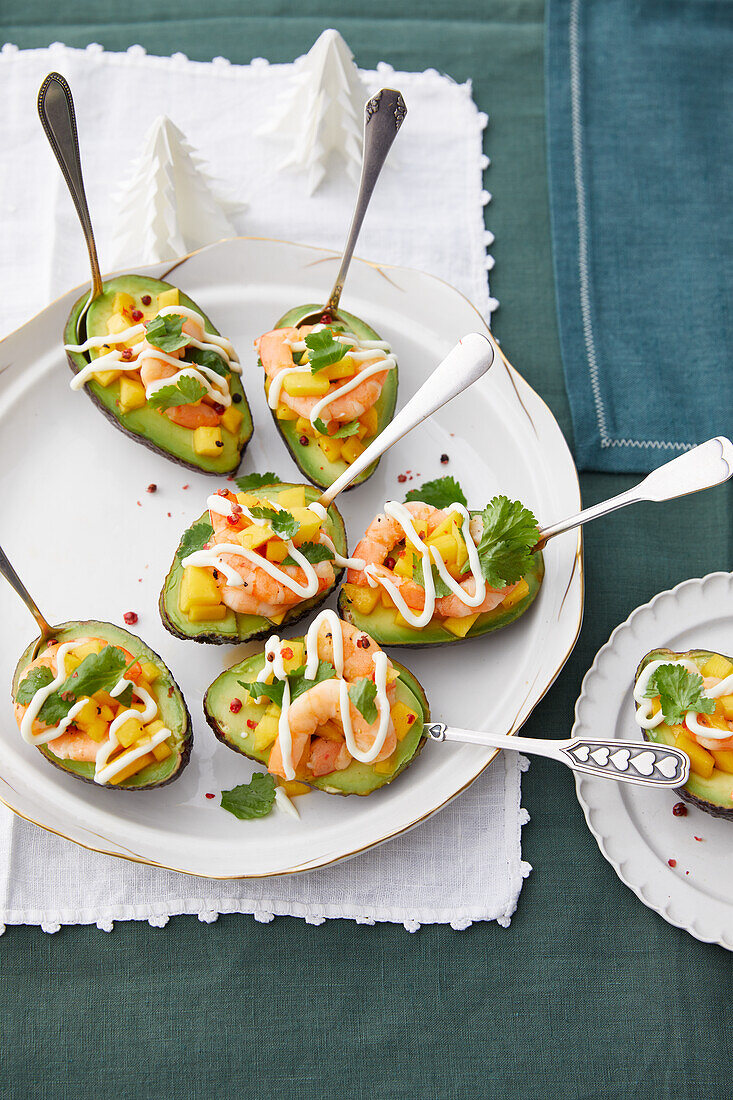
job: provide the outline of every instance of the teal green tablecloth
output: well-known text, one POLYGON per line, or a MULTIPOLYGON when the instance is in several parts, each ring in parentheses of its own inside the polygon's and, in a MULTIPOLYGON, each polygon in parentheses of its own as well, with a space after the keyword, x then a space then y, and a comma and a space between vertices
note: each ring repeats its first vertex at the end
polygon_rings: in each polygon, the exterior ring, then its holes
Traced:
MULTIPOLYGON (((289 918, 264 926, 247 917, 223 917, 210 926, 181 916, 161 931, 133 923, 119 924, 111 935, 92 928, 68 928, 53 936, 28 928, 10 929, 0 940, 0 1096, 18 1098, 208 1098, 259 1097, 472 1100, 688 1099, 732 1096, 730 983, 733 960, 723 949, 700 944, 647 910, 617 879, 585 827, 569 773, 538 760, 524 779, 524 800, 533 818, 524 832, 525 854, 535 866, 509 930, 481 924, 461 933, 430 926, 411 936, 401 928, 329 922, 317 928, 289 918)), ((539 0, 407 0, 403 3, 305 0, 294 10, 283 0, 212 0, 206 5, 158 0, 75 0, 73 6, 32 0, 20 6, 3 5, 0 28, 18 46, 99 42, 113 50, 141 41, 152 53, 184 52, 201 60, 220 54, 242 62, 260 54, 276 61, 291 60, 329 24, 340 28, 365 67, 386 59, 399 69, 436 67, 461 80, 472 77, 478 105, 492 116, 486 138, 492 161, 487 219, 496 236, 492 289, 502 302, 494 327, 510 357, 551 406, 566 433, 570 428, 555 322, 544 143, 543 8, 539 0)), ((731 496, 721 489, 674 505, 640 508, 589 528, 586 541, 587 599, 585 627, 569 664, 526 728, 529 735, 565 735, 582 677, 600 644, 635 605, 687 577, 731 566, 731 496)), ((581 480, 586 503, 596 501, 630 484, 626 476, 588 475, 581 480)))

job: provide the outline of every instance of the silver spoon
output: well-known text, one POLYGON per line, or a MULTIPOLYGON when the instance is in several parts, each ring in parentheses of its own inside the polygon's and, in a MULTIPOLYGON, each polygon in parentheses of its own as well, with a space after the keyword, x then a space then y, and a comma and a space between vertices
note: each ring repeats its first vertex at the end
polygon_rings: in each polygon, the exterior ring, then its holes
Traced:
POLYGON ((305 324, 328 323, 341 320, 337 311, 344 284, 359 233, 376 183, 388 153, 406 115, 407 109, 400 92, 390 89, 382 89, 366 102, 365 108, 363 158, 360 182, 353 216, 340 266, 330 295, 325 305, 316 310, 306 310, 292 322, 294 328, 305 324))
POLYGON ((321 494, 318 503, 325 508, 366 469, 391 446, 443 405, 465 390, 487 371, 501 354, 490 334, 468 333, 446 356, 414 395, 385 428, 350 466, 321 494))
POLYGON ((727 437, 717 436, 703 443, 654 470, 636 486, 605 501, 592 506, 569 518, 541 529, 539 539, 533 551, 541 550, 549 539, 628 505, 643 501, 660 502, 677 498, 723 483, 733 475, 733 444, 727 437))
POLYGON ((88 249, 91 272, 91 289, 89 298, 78 318, 76 334, 79 338, 82 322, 92 301, 101 295, 103 286, 96 247, 83 181, 74 105, 70 88, 64 77, 53 71, 45 77, 38 94, 38 111, 43 128, 60 167, 74 203, 88 249))
POLYGON ((13 589, 25 604, 37 623, 41 633, 31 655, 31 660, 35 658, 41 645, 55 636, 56 629, 49 624, 21 580, 4 552, 0 546, 0 573, 9 583, 13 589))
POLYGON ((648 787, 675 788, 685 785, 689 777, 690 760, 685 752, 675 747, 646 742, 609 739, 589 739, 547 740, 517 736, 509 736, 449 727, 442 723, 431 723, 424 726, 424 734, 434 741, 467 743, 496 748, 513 750, 532 755, 538 755, 564 763, 573 770, 595 776, 648 787))

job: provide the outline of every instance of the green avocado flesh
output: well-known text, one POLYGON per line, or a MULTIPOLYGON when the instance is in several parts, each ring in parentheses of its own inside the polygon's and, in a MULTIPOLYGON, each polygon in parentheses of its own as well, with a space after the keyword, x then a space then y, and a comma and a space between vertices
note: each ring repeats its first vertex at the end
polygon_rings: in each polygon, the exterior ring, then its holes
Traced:
MULTIPOLYGON (((145 790, 163 786, 177 779, 189 761, 193 736, 189 713, 184 698, 170 671, 159 656, 142 642, 140 638, 113 624, 93 620, 69 622, 54 628, 55 641, 68 642, 76 638, 91 637, 99 638, 113 645, 122 647, 141 660, 151 662, 159 668, 160 674, 151 686, 159 711, 159 717, 173 733, 167 743, 171 749, 171 755, 164 760, 148 766, 119 784, 94 785, 101 789, 122 790, 145 790)), ((86 782, 94 783, 94 763, 60 759, 46 745, 37 748, 50 763, 71 775, 86 782)), ((13 700, 37 643, 37 639, 29 645, 21 657, 14 673, 12 688, 13 700)))
MULTIPOLYGON (((298 780, 326 793, 344 795, 354 794, 364 796, 391 782, 414 761, 424 744, 423 725, 430 720, 428 703, 424 691, 415 677, 403 666, 393 661, 393 665, 399 676, 396 685, 396 700, 404 703, 417 713, 418 718, 405 738, 399 742, 393 755, 394 767, 390 773, 378 774, 374 767, 354 760, 346 769, 315 778, 297 776, 298 780)), ((264 664, 263 654, 257 654, 234 666, 219 676, 208 689, 204 699, 204 709, 207 720, 218 739, 234 750, 266 766, 272 747, 257 751, 254 747, 255 732, 247 727, 247 720, 257 723, 266 710, 267 700, 259 706, 249 702, 235 715, 229 708, 233 699, 241 699, 243 692, 238 680, 248 683, 256 679, 264 664)))
POLYGON ((411 628, 398 621, 396 609, 385 607, 379 602, 369 615, 356 611, 343 588, 339 597, 339 612, 341 617, 368 634, 380 645, 422 647, 443 645, 466 641, 505 627, 523 615, 537 596, 544 576, 544 564, 541 551, 533 555, 533 569, 524 576, 530 589, 525 597, 510 608, 499 606, 479 616, 464 638, 457 637, 444 627, 439 618, 434 617, 426 627, 420 630, 411 628))
MULTIPOLYGON (((222 620, 193 622, 179 608, 179 593, 184 571, 177 553, 160 593, 159 610, 163 624, 169 632, 180 638, 211 644, 239 643, 269 636, 273 631, 294 623, 324 602, 339 583, 343 570, 335 569, 334 584, 316 596, 293 607, 280 624, 274 624, 265 617, 236 613, 230 609, 222 620)), ((347 557, 347 546, 344 522, 336 506, 332 504, 328 510, 326 532, 331 538, 339 554, 347 557)), ((276 503, 281 492, 296 487, 293 483, 282 483, 256 489, 258 496, 276 503)), ((306 505, 318 499, 320 493, 313 486, 305 485, 306 505)), ((209 521, 209 515, 206 511, 194 522, 209 521)))
MULTIPOLYGON (((727 773, 715 767, 710 777, 705 778, 692 772, 686 785, 676 790, 683 799, 711 815, 733 820, 733 774, 727 773)), ((664 648, 649 652, 642 659, 636 672, 635 684, 644 668, 650 663, 659 660, 669 661, 684 658, 690 659, 701 668, 716 653, 712 651, 694 650, 680 653, 664 648)), ((655 728, 641 731, 645 739, 657 743, 675 746, 675 734, 665 722, 655 728)), ((732 661, 732 657, 725 658, 732 661)))
MULTIPOLYGON (((120 379, 105 387, 95 380, 89 381, 84 388, 92 400, 113 423, 127 434, 186 468, 212 474, 227 474, 237 470, 253 430, 252 418, 239 375, 231 374, 229 380, 230 392, 241 399, 235 406, 242 414, 242 420, 236 436, 221 426, 223 446, 215 457, 196 454, 193 444, 193 431, 173 423, 161 411, 147 406, 124 413, 119 409, 120 379)), ((124 275, 105 282, 102 295, 91 304, 78 339, 76 333, 78 320, 89 295, 83 295, 73 306, 64 330, 64 344, 84 343, 85 338, 107 334, 107 322, 112 313, 115 294, 123 291, 133 296, 137 308, 146 309, 140 300, 145 293, 153 296, 167 290, 176 289, 170 283, 140 275, 124 275)), ((77 373, 91 361, 87 353, 66 352, 72 372, 77 373)), ((219 335, 217 330, 195 302, 179 290, 180 304, 199 311, 204 319, 206 331, 219 335)))
MULTIPOLYGON (((300 434, 296 429, 296 421, 279 421, 271 409, 275 424, 294 460, 307 479, 321 488, 328 488, 349 466, 344 460, 329 462, 316 441, 311 438, 305 445, 299 442, 300 434)), ((378 421, 377 434, 381 433, 393 417, 396 403, 398 383, 398 367, 387 371, 387 377, 376 406, 378 421)), ((339 314, 347 323, 354 334, 361 339, 380 340, 380 336, 370 327, 354 315, 340 310, 339 314)), ((296 319, 307 311, 317 310, 320 306, 311 304, 295 308, 284 315, 273 327, 278 328, 291 326, 296 319)), ((363 483, 373 474, 378 465, 378 460, 354 480, 350 488, 363 483)))

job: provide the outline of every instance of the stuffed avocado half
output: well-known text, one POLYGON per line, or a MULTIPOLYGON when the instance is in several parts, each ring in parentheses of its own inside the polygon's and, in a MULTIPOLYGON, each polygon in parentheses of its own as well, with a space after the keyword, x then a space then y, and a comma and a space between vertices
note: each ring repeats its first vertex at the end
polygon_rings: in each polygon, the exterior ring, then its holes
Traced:
MULTIPOLYGON (((317 310, 317 305, 294 308, 280 319, 273 330, 258 340, 259 361, 265 367, 265 387, 273 419, 292 457, 306 478, 320 488, 327 488, 340 476, 392 419, 397 399, 398 367, 389 347, 370 326, 352 314, 340 311, 342 323, 314 329, 309 337, 312 349, 303 341, 301 350, 293 324, 306 311, 317 310), (380 359, 387 367, 358 383, 357 374, 375 370, 380 359), (283 376, 274 390, 273 378, 282 372, 283 376), (350 344, 344 335, 346 331, 358 341, 350 344), (325 400, 332 402, 321 410, 317 406, 325 400), (340 388, 342 395, 334 397, 340 388)), ((378 460, 357 477, 351 487, 365 482, 377 468, 378 460)))
POLYGON ((210 686, 204 700, 205 715, 217 738, 230 748, 262 764, 283 780, 296 780, 330 794, 365 796, 394 780, 416 758, 425 741, 423 725, 430 720, 426 695, 415 677, 401 665, 389 660, 369 637, 338 620, 333 612, 323 612, 314 620, 306 637, 291 640, 269 639, 264 652, 248 658, 221 674, 210 686), (337 671, 342 635, 344 653, 342 676, 337 671), (317 641, 318 660, 311 669, 308 664, 317 641), (357 758, 372 755, 371 761, 357 758))
POLYGON ((144 790, 160 787, 176 779, 188 762, 193 739, 190 718, 182 693, 162 659, 136 636, 113 624, 93 620, 64 623, 56 628, 54 639, 42 644, 37 655, 32 658, 37 642, 33 642, 21 656, 13 676, 12 695, 21 735, 56 767, 81 780, 117 790, 144 790))
POLYGON ((690 778, 679 791, 683 799, 711 815, 733 820, 733 659, 709 650, 693 650, 681 653, 662 648, 646 653, 639 665, 635 677, 634 696, 635 716, 645 738, 656 743, 678 747, 690 756, 690 778))
POLYGON ((195 302, 172 284, 145 276, 131 274, 109 279, 84 316, 88 294, 81 297, 72 308, 64 330, 64 343, 69 364, 76 377, 71 388, 84 388, 101 412, 126 434, 189 469, 214 474, 227 474, 236 470, 253 431, 252 417, 241 382, 241 369, 231 344, 223 338, 195 302), (100 359, 99 370, 91 368, 95 360, 100 359), (82 332, 77 332, 80 316, 82 332))
POLYGON ((311 486, 272 481, 268 483, 266 475, 238 479, 245 488, 238 492, 223 490, 209 498, 210 510, 204 513, 183 534, 160 595, 159 608, 164 627, 178 637, 213 644, 236 643, 266 637, 277 626, 291 625, 322 604, 339 583, 343 571, 339 563, 348 552, 344 522, 334 504, 322 515, 307 507, 318 499, 318 490, 311 486), (218 565, 220 554, 236 575, 227 577, 218 565), (217 552, 214 538, 231 549, 217 552), (298 595, 310 585, 314 595, 298 595), (220 512, 231 513, 232 523, 220 512), (306 567, 300 555, 309 561, 306 567))
POLYGON ((534 515, 520 503, 501 496, 494 497, 482 511, 468 511, 462 489, 452 477, 443 477, 409 493, 406 502, 387 501, 354 550, 346 582, 339 596, 339 611, 344 619, 370 634, 378 643, 393 646, 435 646, 476 638, 506 626, 521 617, 536 599, 545 573, 542 552, 533 550, 539 538, 534 515))

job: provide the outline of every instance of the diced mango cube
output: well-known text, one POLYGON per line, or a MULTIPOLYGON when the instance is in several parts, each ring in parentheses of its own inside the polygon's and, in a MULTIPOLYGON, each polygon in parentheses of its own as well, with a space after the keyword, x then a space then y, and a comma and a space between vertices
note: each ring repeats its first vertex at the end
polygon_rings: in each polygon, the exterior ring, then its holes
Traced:
POLYGON ((160 670, 156 664, 150 661, 143 661, 141 664, 141 669, 143 677, 150 683, 154 682, 160 675, 160 670))
POLYGON ((733 774, 733 750, 713 750, 712 753, 716 768, 729 774, 733 774))
POLYGON ((359 586, 347 583, 343 587, 344 595, 352 606, 358 613, 366 615, 371 614, 380 598, 380 592, 379 588, 371 588, 367 586, 359 586))
POLYGON ((183 576, 180 587, 179 604, 181 610, 187 615, 195 605, 215 605, 221 602, 219 587, 211 572, 207 568, 196 566, 186 566, 183 570, 183 576))
POLYGON ((227 607, 222 603, 214 605, 198 604, 192 606, 187 615, 188 619, 192 622, 203 622, 224 620, 228 612, 227 607))
POLYGON ((479 612, 470 615, 461 617, 454 617, 443 619, 441 625, 456 637, 465 638, 479 616, 479 612))
POLYGON ((268 560, 277 564, 283 562, 288 555, 288 551, 287 544, 280 539, 272 539, 267 542, 265 555, 268 560))
POLYGON ((341 452, 342 458, 349 464, 353 463, 364 451, 365 447, 356 436, 351 436, 344 440, 341 452))
POLYGON ((715 677, 721 679, 727 678, 733 671, 733 663, 721 655, 715 654, 706 661, 701 670, 703 677, 715 677))
POLYGON ((138 379, 125 375, 120 382, 120 393, 119 404, 120 410, 124 413, 129 412, 142 407, 146 404, 146 392, 144 387, 138 379))
POLYGON ((379 596, 382 606, 386 608, 393 608, 396 606, 385 586, 379 585, 379 596))
POLYGON ((256 506, 261 503, 260 498, 251 493, 245 492, 239 492, 235 494, 238 502, 240 504, 244 507, 250 508, 256 506))
POLYGON ((100 742, 106 737, 109 723, 101 714, 102 707, 93 699, 89 699, 81 711, 76 714, 74 722, 80 729, 94 740, 100 742))
POLYGON ((306 507, 305 494, 305 485, 299 485, 288 489, 282 490, 277 496, 276 500, 279 507, 283 509, 289 510, 293 508, 298 508, 302 509, 306 507))
POLYGON ((726 695, 718 698, 716 709, 720 708, 720 714, 729 720, 733 721, 733 695, 726 695))
POLYGON ((295 427, 297 434, 305 434, 313 437, 316 433, 309 419, 298 415, 295 427))
POLYGON ((293 541, 296 546, 300 545, 304 542, 308 542, 317 541, 322 522, 321 518, 313 511, 304 507, 295 507, 287 509, 299 524, 299 528, 293 537, 293 541))
POLYGON ((261 547, 271 539, 276 538, 275 533, 269 523, 261 524, 256 523, 250 525, 238 534, 238 540, 244 548, 251 550, 257 549, 261 547))
POLYGON ((118 379, 122 372, 116 369, 107 369, 109 370, 95 371, 93 375, 94 380, 103 387, 105 388, 118 379))
POLYGON ((130 716, 118 729, 116 733, 117 739, 127 749, 144 735, 144 728, 142 722, 137 718, 130 716))
POLYGON ((73 651, 66 654, 64 658, 64 668, 67 675, 76 670, 81 663, 82 657, 73 651))
POLYGON ((112 335, 122 332, 131 327, 131 322, 120 313, 114 313, 108 318, 107 325, 107 332, 112 335))
POLYGON ((129 293, 123 292, 116 292, 113 302, 113 312, 121 314, 126 310, 132 310, 135 306, 135 300, 129 293))
POLYGON ((329 462, 335 462, 341 457, 343 440, 320 435, 317 439, 318 444, 324 455, 329 462))
POLYGON ((158 310, 168 306, 179 305, 180 303, 180 297, 178 288, 172 288, 159 293, 157 297, 157 306, 158 310))
POLYGON ((713 755, 701 746, 686 733, 678 733, 675 737, 675 745, 689 755, 691 771, 703 778, 709 778, 712 773, 715 763, 713 755))
POLYGON ((194 429, 193 434, 193 439, 194 451, 201 456, 215 457, 219 454, 223 444, 220 426, 201 426, 194 429))
POLYGON ((344 741, 344 736, 343 731, 336 723, 329 720, 319 726, 317 731, 317 735, 331 741, 344 741))
POLYGON ((414 550, 408 545, 405 550, 399 554, 394 569, 395 574, 406 579, 412 579, 414 571, 414 550))
POLYGON ((278 735, 279 723, 279 716, 269 713, 269 707, 258 723, 254 731, 254 745, 255 751, 261 751, 271 745, 276 739, 278 735))
POLYGON ((517 585, 503 600, 501 606, 506 609, 513 607, 526 597, 529 593, 529 584, 525 578, 521 578, 517 585))
POLYGON ((118 784, 122 782, 141 771, 150 764, 156 762, 153 753, 149 752, 142 755, 121 770, 108 781, 111 784, 118 784))
POLYGON ((303 642, 297 641, 288 641, 284 643, 282 650, 283 656, 283 663, 286 673, 298 668, 304 664, 304 646, 303 642), (285 655, 289 650, 290 656, 285 655))
POLYGON ((275 411, 275 416, 278 421, 292 421, 298 419, 298 413, 281 403, 279 403, 275 411))
POLYGON ((341 360, 319 372, 326 376, 329 380, 333 381, 352 377, 356 372, 356 365, 351 356, 346 355, 341 360))
POLYGON ((329 379, 321 372, 314 375, 308 372, 291 372, 284 378, 283 388, 288 395, 296 397, 307 396, 324 396, 329 391, 330 385, 329 379))
POLYGON ((307 784, 294 780, 292 781, 280 780, 279 785, 290 798, 297 797, 310 793, 312 789, 307 784))
POLYGON ((401 701, 397 701, 391 708, 391 715, 398 741, 402 741, 413 728, 417 718, 417 713, 401 701))
POLYGON ((372 406, 364 413, 360 419, 362 424, 366 430, 366 436, 369 437, 376 435, 378 428, 378 416, 376 406, 372 406))
POLYGON ((153 747, 152 753, 156 761, 160 762, 170 756, 172 751, 167 742, 164 741, 153 747))
POLYGON ((378 762, 373 765, 374 770, 377 774, 384 775, 389 775, 394 769, 394 754, 383 760, 378 762))
POLYGON ((446 533, 439 535, 436 532, 427 539, 427 545, 433 548, 439 553, 446 565, 455 564, 458 552, 458 548, 455 537, 452 533, 446 533))
POLYGON ((221 416, 220 421, 222 427, 234 435, 238 433, 243 417, 241 412, 234 405, 230 405, 221 416))
POLYGON ((288 611, 284 611, 274 615, 268 616, 268 621, 276 625, 281 625, 288 611))
POLYGON ((105 646, 101 640, 93 639, 74 648, 73 653, 80 661, 92 654, 99 654, 105 646))

